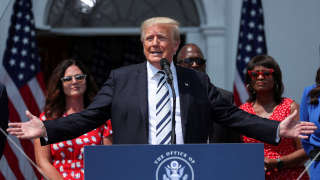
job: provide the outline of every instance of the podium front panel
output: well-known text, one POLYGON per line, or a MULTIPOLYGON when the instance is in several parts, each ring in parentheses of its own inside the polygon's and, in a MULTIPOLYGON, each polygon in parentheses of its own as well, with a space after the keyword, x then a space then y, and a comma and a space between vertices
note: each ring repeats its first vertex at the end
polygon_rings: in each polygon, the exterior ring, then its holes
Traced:
POLYGON ((242 180, 255 179, 259 180, 264 179, 264 165, 263 144, 256 144, 197 144, 175 145, 127 145, 97 146, 86 146, 84 152, 85 180, 103 179, 110 180, 207 180, 211 179, 226 180, 242 180))

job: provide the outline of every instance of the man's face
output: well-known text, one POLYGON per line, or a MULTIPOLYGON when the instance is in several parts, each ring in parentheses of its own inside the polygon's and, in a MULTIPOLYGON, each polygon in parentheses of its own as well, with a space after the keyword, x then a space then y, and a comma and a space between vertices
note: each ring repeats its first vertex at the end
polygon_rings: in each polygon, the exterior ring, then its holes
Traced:
POLYGON ((178 60, 177 62, 180 66, 200 71, 205 72, 206 66, 205 61, 201 52, 200 53, 200 49, 194 46, 188 46, 188 45, 179 50, 181 51, 178 56, 178 60))
POLYGON ((161 69, 160 65, 160 61, 163 57, 167 59, 171 62, 173 58, 173 57, 177 50, 179 45, 179 41, 175 40, 173 36, 172 26, 171 28, 169 25, 163 24, 156 24, 146 28, 144 32, 145 32, 143 41, 144 53, 146 57, 146 58, 151 64, 159 69, 161 69))

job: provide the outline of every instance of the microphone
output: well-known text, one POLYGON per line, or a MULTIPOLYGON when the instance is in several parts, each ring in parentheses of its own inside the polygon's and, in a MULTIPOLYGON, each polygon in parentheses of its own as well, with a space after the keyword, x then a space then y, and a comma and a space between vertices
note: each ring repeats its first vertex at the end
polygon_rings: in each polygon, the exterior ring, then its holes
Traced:
POLYGON ((170 65, 167 59, 166 58, 162 58, 160 61, 160 65, 162 69, 163 71, 164 69, 164 71, 167 76, 167 80, 170 85, 172 84, 173 78, 172 73, 170 69, 170 65))
POLYGON ((172 73, 170 69, 170 65, 167 59, 166 58, 162 58, 160 61, 160 65, 162 70, 164 70, 166 75, 167 75, 167 81, 171 88, 172 92, 173 103, 172 114, 172 123, 171 140, 171 144, 176 144, 176 135, 175 130, 176 124, 175 120, 176 104, 176 96, 174 87, 172 81, 173 83, 173 78, 172 73))

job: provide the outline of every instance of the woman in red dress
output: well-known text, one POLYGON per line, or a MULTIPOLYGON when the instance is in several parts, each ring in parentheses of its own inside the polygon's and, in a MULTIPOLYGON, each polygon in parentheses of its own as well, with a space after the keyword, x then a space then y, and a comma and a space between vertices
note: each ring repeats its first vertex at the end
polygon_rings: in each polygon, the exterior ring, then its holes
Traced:
MULTIPOLYGON (((272 57, 264 55, 254 57, 248 64, 247 67, 246 81, 249 97, 248 102, 240 106, 241 109, 248 112, 271 120, 280 121, 284 120, 288 116, 299 109, 298 104, 289 98, 282 97, 284 89, 280 67, 272 57)), ((277 180, 281 179, 286 180, 297 179, 304 169, 304 164, 308 158, 302 147, 301 143, 299 139, 294 139, 282 138, 278 146, 276 146, 264 143, 264 152, 265 160, 264 158, 265 170, 265 179, 270 180, 277 180)), ((263 143, 257 140, 243 136, 243 141, 246 143, 263 143)), ((304 175, 301 179, 309 179, 308 175, 304 175)))
MULTIPOLYGON (((61 62, 55 69, 51 75, 44 111, 40 116, 40 120, 53 120, 62 116, 66 116, 83 110, 89 104, 96 93, 97 89, 92 77, 88 73, 80 62, 72 59, 68 59, 61 62)), ((84 146, 89 145, 110 144, 112 143, 111 134, 112 133, 110 119, 106 124, 85 134, 74 139, 61 142, 45 146, 40 146, 40 140, 36 139, 34 143, 36 162, 45 175, 50 179, 84 179, 83 154, 84 146)))

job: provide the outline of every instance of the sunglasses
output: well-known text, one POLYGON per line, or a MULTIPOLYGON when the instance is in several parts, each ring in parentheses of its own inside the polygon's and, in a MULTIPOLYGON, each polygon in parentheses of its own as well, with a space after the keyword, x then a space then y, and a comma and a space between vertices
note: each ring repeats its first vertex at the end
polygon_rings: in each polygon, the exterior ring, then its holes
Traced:
POLYGON ((74 77, 76 81, 80 81, 78 82, 85 80, 87 76, 88 75, 82 74, 75 74, 77 75, 70 76, 66 76, 61 78, 61 80, 63 83, 67 82, 71 82, 73 78, 74 77))
POLYGON ((196 63, 198 65, 204 65, 206 62, 206 60, 202 58, 188 58, 178 61, 178 64, 184 63, 189 65, 193 65, 191 64, 196 63))
POLYGON ((269 78, 273 75, 271 74, 275 71, 272 69, 269 69, 260 71, 252 70, 248 70, 248 73, 252 80, 256 80, 258 77, 259 76, 261 75, 265 78, 269 78))

